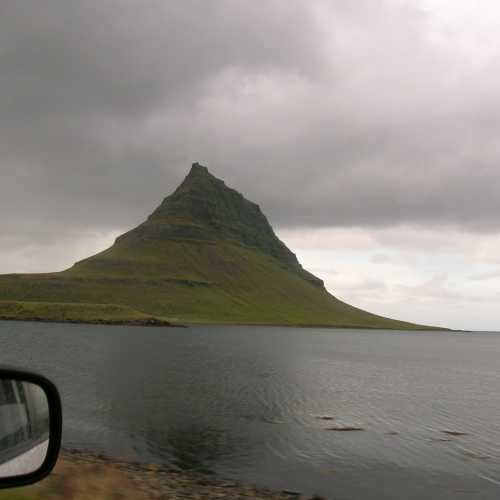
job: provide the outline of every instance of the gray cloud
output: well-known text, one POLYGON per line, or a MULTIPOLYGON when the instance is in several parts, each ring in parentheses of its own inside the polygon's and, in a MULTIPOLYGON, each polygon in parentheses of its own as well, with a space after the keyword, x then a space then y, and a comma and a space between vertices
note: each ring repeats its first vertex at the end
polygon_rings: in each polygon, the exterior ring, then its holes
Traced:
POLYGON ((407 2, 269 0, 265 3, 239 0, 195 1, 133 0, 4 0, 0 10, 0 205, 6 217, 0 219, 0 233, 23 239, 54 242, 82 230, 105 231, 138 223, 179 183, 192 161, 200 161, 259 204, 278 226, 389 226, 398 224, 451 225, 470 231, 499 231, 500 185, 498 135, 500 131, 500 67, 494 58, 479 65, 463 58, 453 33, 439 31, 428 14, 407 2))

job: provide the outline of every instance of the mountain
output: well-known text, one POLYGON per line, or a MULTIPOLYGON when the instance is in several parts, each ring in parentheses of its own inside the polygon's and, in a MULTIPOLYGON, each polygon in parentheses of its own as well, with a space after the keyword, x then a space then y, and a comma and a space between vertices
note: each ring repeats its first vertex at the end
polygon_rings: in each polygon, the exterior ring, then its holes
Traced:
POLYGON ((337 299, 326 290, 322 280, 303 269, 296 257, 276 235, 259 207, 210 173, 207 168, 195 163, 182 183, 141 225, 118 237, 109 249, 79 262, 66 271, 46 274, 0 275, 0 318, 8 305, 11 312, 15 302, 23 302, 24 319, 35 309, 33 304, 51 304, 50 310, 73 310, 72 320, 77 319, 83 306, 92 309, 92 318, 98 318, 104 304, 114 308, 114 316, 124 307, 128 313, 183 322, 314 325, 372 328, 417 329, 423 327, 378 316, 351 306, 337 299))

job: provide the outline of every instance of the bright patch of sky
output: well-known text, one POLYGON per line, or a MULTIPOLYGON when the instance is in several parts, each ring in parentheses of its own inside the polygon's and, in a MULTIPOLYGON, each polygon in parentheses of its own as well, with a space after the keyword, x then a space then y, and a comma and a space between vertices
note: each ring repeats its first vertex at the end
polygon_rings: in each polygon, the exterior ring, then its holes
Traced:
POLYGON ((340 299, 372 312, 405 320, 460 329, 488 330, 499 330, 498 303, 500 299, 500 258, 497 251, 500 244, 500 236, 486 236, 476 237, 449 229, 435 231, 414 227, 403 227, 387 229, 341 229, 287 230, 279 231, 279 235, 296 253, 304 267, 323 279, 328 290, 340 299))

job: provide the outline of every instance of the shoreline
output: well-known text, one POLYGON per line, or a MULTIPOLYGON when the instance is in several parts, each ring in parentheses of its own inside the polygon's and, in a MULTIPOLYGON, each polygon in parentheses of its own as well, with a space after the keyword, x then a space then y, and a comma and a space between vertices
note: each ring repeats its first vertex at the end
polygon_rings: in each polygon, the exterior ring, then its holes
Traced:
MULTIPOLYGON (((83 475, 90 473, 103 479, 107 475, 116 487, 118 475, 123 486, 122 499, 160 499, 219 498, 229 500, 234 500, 244 498, 251 498, 265 500, 305 500, 312 499, 321 500, 322 497, 302 495, 298 492, 286 491, 276 491, 210 475, 199 472, 181 470, 155 464, 144 464, 137 462, 114 459, 99 453, 84 452, 72 449, 62 449, 54 474, 53 480, 59 478, 72 469, 83 475)), ((96 494, 95 500, 102 500, 96 494)))
POLYGON ((9 321, 20 321, 43 322, 75 324, 118 325, 167 327, 182 326, 173 322, 171 318, 147 314, 124 305, 114 304, 42 302, 30 302, 11 300, 0 300, 0 320, 9 321))
POLYGON ((0 321, 33 322, 47 323, 95 325, 112 326, 129 326, 183 328, 202 326, 233 326, 274 327, 278 328, 282 327, 302 329, 336 329, 376 331, 431 332, 468 333, 475 333, 471 330, 456 330, 444 328, 424 328, 420 329, 386 328, 372 327, 352 325, 336 325, 314 324, 307 325, 301 324, 273 323, 244 323, 190 322, 177 323, 155 318, 123 320, 118 319, 114 320, 100 319, 87 320, 79 319, 56 319, 37 317, 28 317, 0 316, 0 321))
POLYGON ((123 319, 110 320, 102 319, 87 320, 69 319, 55 319, 35 317, 30 318, 16 317, 0 316, 0 321, 32 322, 68 324, 86 324, 93 325, 116 326, 168 327, 177 328, 186 328, 187 325, 154 318, 127 320, 123 319))
POLYGON ((195 317, 175 317, 150 314, 123 304, 103 303, 40 302, 9 300, 0 300, 0 320, 9 321, 22 321, 123 326, 181 327, 188 326, 251 326, 305 328, 332 329, 413 331, 451 331, 445 328, 421 325, 404 322, 393 324, 394 322, 382 327, 377 325, 344 322, 339 317, 337 323, 334 317, 331 322, 313 318, 311 322, 289 320, 285 317, 280 317, 273 321, 272 317, 262 320, 258 317, 249 319, 245 318, 221 320, 195 317))

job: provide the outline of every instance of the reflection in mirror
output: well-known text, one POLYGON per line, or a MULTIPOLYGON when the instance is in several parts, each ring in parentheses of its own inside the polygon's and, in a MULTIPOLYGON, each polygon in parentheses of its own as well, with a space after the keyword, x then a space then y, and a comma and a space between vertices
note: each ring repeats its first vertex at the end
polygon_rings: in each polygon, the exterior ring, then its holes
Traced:
POLYGON ((47 397, 43 389, 35 384, 19 380, 0 378, 0 478, 24 475, 34 472, 40 468, 45 460, 47 453, 49 434, 49 407, 47 397))

